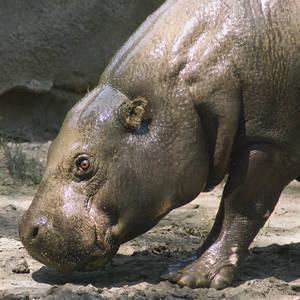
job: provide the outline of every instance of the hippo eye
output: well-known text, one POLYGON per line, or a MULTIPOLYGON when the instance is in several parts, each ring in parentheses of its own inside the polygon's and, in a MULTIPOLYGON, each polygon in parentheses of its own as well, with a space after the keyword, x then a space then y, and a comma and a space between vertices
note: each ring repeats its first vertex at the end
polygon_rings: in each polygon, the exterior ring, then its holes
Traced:
POLYGON ((79 155, 75 160, 75 167, 73 164, 73 168, 72 172, 78 180, 78 177, 80 181, 83 180, 87 180, 92 177, 95 173, 97 169, 96 167, 95 169, 95 164, 94 160, 89 158, 85 155, 79 155))
POLYGON ((89 168, 89 161, 86 159, 84 159, 84 160, 80 162, 80 165, 81 169, 86 170, 89 168))
POLYGON ((89 160, 87 158, 83 157, 79 158, 76 162, 76 165, 79 170, 83 170, 84 171, 88 170, 88 169, 90 166, 89 160))

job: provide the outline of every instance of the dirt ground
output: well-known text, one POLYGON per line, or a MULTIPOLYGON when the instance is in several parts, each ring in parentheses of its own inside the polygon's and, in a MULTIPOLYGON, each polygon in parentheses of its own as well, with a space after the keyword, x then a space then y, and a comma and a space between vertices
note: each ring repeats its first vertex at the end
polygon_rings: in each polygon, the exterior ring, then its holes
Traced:
POLYGON ((0 189, 0 244, 0 299, 114 299, 218 299, 242 300, 247 299, 300 300, 300 200, 300 184, 294 180, 285 190, 273 214, 255 239, 250 248, 248 257, 238 273, 232 287, 219 291, 212 289, 199 289, 181 288, 163 279, 165 274, 190 262, 195 258, 195 251, 201 244, 208 233, 214 219, 222 191, 222 185, 211 192, 202 194, 191 203, 172 212, 150 231, 143 235, 123 245, 111 263, 99 271, 84 273, 76 272, 69 274, 59 273, 35 261, 27 254, 18 238, 17 227, 18 219, 29 205, 35 188, 22 188, 18 186, 14 189, 0 189))

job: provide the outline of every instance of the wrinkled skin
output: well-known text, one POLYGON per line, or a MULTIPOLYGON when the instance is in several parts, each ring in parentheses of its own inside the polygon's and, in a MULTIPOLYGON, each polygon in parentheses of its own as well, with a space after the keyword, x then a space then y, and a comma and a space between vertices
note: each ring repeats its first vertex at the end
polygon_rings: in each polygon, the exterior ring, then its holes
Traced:
POLYGON ((169 280, 192 287, 213 287, 221 289, 231 284, 236 270, 254 237, 269 217, 284 187, 300 173, 300 4, 295 1, 217 1, 173 0, 167 2, 149 18, 116 55, 102 76, 99 85, 70 111, 57 138, 49 150, 48 165, 42 182, 35 198, 20 223, 20 236, 29 253, 38 260, 60 271, 91 270, 102 266, 115 254, 120 244, 148 230, 171 210, 192 200, 202 191, 211 189, 229 174, 213 229, 200 250, 198 259, 186 268, 169 274, 169 280))

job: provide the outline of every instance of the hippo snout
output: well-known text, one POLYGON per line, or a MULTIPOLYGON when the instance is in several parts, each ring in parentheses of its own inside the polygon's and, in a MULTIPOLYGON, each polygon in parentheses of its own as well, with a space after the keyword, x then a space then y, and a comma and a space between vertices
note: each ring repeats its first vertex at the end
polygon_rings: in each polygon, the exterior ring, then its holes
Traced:
POLYGON ((19 225, 19 234, 22 242, 25 247, 31 255, 40 261, 44 261, 44 256, 47 256, 41 252, 41 249, 46 242, 54 235, 54 231, 52 223, 49 218, 45 215, 35 216, 33 217, 29 211, 27 211, 20 220, 19 225))
MULTIPOLYGON (((52 267, 58 269, 56 265, 59 265, 59 270, 67 271, 64 266, 60 263, 57 262, 61 259, 59 254, 55 259, 53 255, 53 250, 60 246, 61 250, 66 247, 59 240, 60 233, 56 231, 50 218, 44 214, 32 214, 30 210, 28 210, 21 219, 19 223, 19 235, 23 244, 32 257, 39 261, 52 267), (49 242, 49 241, 54 239, 55 243, 50 248, 49 242)), ((61 253, 61 251, 57 253, 61 253)))
POLYGON ((19 233, 22 243, 33 258, 52 268, 62 272, 71 272, 76 270, 85 271, 98 268, 105 264, 112 255, 110 250, 98 239, 93 222, 87 218, 77 215, 68 218, 62 219, 58 216, 49 216, 45 213, 37 211, 30 209, 24 214, 19 223, 19 233))
POLYGON ((31 218, 28 214, 24 214, 19 223, 19 231, 20 237, 24 245, 33 245, 37 243, 41 240, 43 239, 43 237, 52 225, 48 220, 48 217, 44 216, 42 216, 38 218, 31 218))

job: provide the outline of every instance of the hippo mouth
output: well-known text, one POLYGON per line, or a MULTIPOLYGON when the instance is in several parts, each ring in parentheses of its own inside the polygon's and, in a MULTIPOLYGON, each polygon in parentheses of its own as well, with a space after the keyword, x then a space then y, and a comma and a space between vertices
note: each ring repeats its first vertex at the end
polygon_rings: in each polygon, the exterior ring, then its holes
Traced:
POLYGON ((108 231, 105 236, 102 243, 101 239, 98 234, 96 222, 94 226, 95 236, 95 241, 94 245, 95 249, 92 250, 89 255, 87 255, 83 262, 78 265, 74 271, 84 271, 82 272, 94 271, 102 267, 109 262, 116 253, 119 247, 120 246, 114 246, 112 247, 111 243, 108 243, 105 241, 110 240, 110 235, 108 231))
POLYGON ((118 249, 117 247, 116 250, 112 251, 109 251, 104 254, 101 255, 97 254, 99 252, 97 251, 89 256, 86 261, 85 261, 77 267, 74 271, 86 272, 95 271, 101 268, 109 262, 116 253, 118 249))

